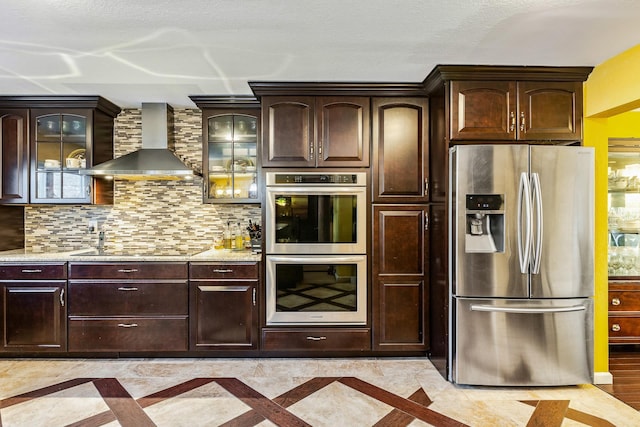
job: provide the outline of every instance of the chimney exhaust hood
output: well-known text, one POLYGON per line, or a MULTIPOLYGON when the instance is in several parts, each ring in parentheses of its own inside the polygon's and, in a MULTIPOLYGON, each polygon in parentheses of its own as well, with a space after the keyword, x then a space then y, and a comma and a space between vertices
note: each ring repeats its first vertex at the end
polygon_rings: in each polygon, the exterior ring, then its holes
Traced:
POLYGON ((179 159, 170 148, 173 144, 173 110, 167 103, 142 103, 142 148, 133 152, 97 165, 89 169, 81 170, 81 174, 107 178, 116 178, 128 180, 192 180, 196 173, 179 159))

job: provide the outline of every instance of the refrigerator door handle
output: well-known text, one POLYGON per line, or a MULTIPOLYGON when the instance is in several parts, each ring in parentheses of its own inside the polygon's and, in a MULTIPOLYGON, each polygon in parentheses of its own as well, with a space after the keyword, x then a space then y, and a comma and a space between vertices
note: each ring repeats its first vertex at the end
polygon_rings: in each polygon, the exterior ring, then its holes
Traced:
POLYGON ((531 241, 531 198, 529 181, 526 172, 521 173, 518 192, 517 211, 517 233, 516 233, 519 258, 521 273, 527 274, 530 261, 531 241), (524 212, 526 219, 524 226, 525 226, 525 243, 522 242, 522 233, 523 227, 522 220, 523 214, 522 209, 523 201, 525 206, 524 212))
POLYGON ((543 211, 541 190, 540 177, 538 173, 532 173, 532 195, 535 206, 536 224, 536 232, 534 244, 535 248, 532 251, 532 274, 539 274, 541 261, 542 249, 543 223, 543 219, 542 215, 543 211))
POLYGON ((471 305, 471 311, 493 312, 527 314, 535 314, 565 312, 583 311, 587 309, 584 305, 569 306, 565 307, 541 308, 527 308, 505 307, 499 307, 488 305, 475 305, 471 305))

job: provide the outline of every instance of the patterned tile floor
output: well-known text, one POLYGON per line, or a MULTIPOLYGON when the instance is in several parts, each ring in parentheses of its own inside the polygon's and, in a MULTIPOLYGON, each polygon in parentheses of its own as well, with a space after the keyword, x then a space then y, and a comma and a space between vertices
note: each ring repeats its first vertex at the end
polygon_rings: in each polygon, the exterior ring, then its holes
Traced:
POLYGON ((445 381, 428 360, 420 358, 366 358, 362 359, 114 359, 0 359, 0 427, 19 426, 235 426, 516 426, 572 427, 577 426, 640 426, 640 413, 592 385, 567 387, 509 388, 457 386, 445 381))

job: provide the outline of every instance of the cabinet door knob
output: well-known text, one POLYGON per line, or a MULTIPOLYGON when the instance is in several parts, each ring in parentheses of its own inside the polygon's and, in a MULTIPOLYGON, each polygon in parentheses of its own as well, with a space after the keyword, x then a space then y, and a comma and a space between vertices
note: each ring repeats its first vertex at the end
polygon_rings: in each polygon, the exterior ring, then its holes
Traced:
POLYGON ((511 121, 510 128, 510 132, 514 132, 516 124, 515 112, 511 111, 510 116, 511 121))
POLYGON ((613 324, 611 328, 612 331, 615 332, 619 332, 621 330, 621 326, 618 324, 613 324))
POLYGON ((523 112, 521 112, 520 119, 521 119, 520 124, 520 131, 523 132, 525 131, 525 113, 523 112))
POLYGON ((611 300, 611 304, 614 306, 618 306, 622 303, 621 302, 619 298, 614 298, 611 300))

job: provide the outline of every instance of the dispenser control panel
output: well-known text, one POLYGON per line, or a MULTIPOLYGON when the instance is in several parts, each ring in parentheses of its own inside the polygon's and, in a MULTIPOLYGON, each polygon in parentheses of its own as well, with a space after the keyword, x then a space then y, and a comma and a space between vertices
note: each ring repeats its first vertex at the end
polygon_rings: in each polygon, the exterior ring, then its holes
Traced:
POLYGON ((485 211, 501 211, 503 208, 504 198, 503 200, 503 195, 497 194, 474 194, 470 195, 466 195, 466 209, 470 211, 482 210, 485 211))

